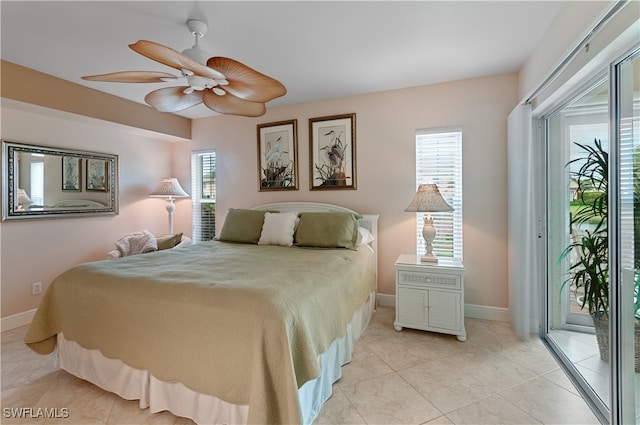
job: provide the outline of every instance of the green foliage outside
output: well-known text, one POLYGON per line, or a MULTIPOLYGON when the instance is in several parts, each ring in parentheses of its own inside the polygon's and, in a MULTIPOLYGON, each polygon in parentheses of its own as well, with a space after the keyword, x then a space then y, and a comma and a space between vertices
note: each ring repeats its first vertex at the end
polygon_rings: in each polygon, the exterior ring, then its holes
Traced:
MULTIPOLYGON (((591 205, 596 197, 602 195, 598 192, 592 192, 588 196, 581 199, 575 200, 570 202, 570 212, 572 216, 574 216, 586 213, 590 209, 589 205, 591 205)), ((585 223, 596 225, 603 219, 606 221, 606 216, 595 215, 595 216, 588 218, 585 223)))
POLYGON ((216 234, 215 221, 215 213, 216 203, 201 203, 201 232, 202 240, 206 241, 214 239, 216 234))
MULTIPOLYGON (((570 224, 574 230, 587 224, 591 225, 579 239, 568 246, 560 258, 567 258, 572 251, 577 253, 577 259, 569 265, 571 276, 565 283, 584 290, 585 294, 581 307, 586 305, 592 315, 608 311, 609 304, 608 235, 607 217, 608 191, 608 154, 602 147, 602 142, 596 139, 593 146, 578 144, 588 155, 584 158, 578 158, 569 163, 584 161, 580 169, 572 174, 578 185, 577 199, 570 203, 570 224)), ((639 275, 640 265, 640 146, 634 150, 633 173, 634 199, 634 267, 636 271, 634 278, 634 310, 636 318, 640 320, 640 279, 639 275)))

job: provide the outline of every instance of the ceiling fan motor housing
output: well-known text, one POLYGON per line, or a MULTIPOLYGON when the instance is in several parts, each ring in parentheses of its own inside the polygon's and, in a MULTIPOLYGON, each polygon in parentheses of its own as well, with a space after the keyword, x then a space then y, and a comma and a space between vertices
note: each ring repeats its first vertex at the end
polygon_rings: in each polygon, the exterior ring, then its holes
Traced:
POLYGON ((183 50, 181 53, 193 60, 205 66, 207 61, 211 56, 211 54, 199 46, 198 42, 199 38, 203 37, 208 31, 208 27, 207 24, 199 20, 193 19, 187 20, 187 26, 191 32, 195 37, 195 41, 194 45, 190 48, 183 50))
POLYGON ((208 28, 207 24, 202 21, 195 19, 189 19, 187 22, 187 26, 193 35, 195 35, 198 37, 202 37, 207 34, 208 30, 208 28))

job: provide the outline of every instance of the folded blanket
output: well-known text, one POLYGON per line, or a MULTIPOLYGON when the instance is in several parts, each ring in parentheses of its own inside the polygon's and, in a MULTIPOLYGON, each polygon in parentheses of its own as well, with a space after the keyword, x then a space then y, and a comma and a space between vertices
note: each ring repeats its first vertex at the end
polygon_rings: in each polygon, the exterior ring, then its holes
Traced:
POLYGON ((139 254, 156 251, 158 250, 157 241, 154 235, 146 230, 142 230, 124 236, 117 241, 115 245, 122 257, 126 256, 139 254))

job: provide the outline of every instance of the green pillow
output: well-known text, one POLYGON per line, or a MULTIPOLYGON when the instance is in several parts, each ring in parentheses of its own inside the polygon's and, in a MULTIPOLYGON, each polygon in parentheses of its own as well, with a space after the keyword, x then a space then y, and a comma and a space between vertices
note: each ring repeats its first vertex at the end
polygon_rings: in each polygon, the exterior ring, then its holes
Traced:
POLYGON ((342 248, 355 249, 358 232, 358 222, 355 216, 350 213, 336 212, 307 212, 300 214, 300 219, 295 236, 296 245, 307 247, 330 248, 342 248))
POLYGON ((229 208, 218 240, 222 241, 244 243, 250 243, 257 244, 260 238, 261 233, 264 220, 264 216, 267 211, 258 210, 240 209, 229 208))
POLYGON ((174 247, 180 243, 182 239, 183 233, 176 234, 163 236, 161 236, 156 238, 157 242, 158 250, 170 249, 174 247))

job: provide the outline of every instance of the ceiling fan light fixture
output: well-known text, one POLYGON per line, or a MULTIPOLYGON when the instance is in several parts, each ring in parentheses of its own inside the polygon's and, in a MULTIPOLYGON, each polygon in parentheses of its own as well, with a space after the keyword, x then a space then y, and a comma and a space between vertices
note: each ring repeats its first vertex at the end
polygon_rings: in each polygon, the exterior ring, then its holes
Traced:
POLYGON ((222 89, 218 87, 214 87, 213 89, 212 87, 212 91, 219 96, 223 96, 226 95, 226 92, 222 89))

